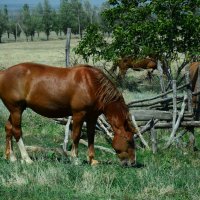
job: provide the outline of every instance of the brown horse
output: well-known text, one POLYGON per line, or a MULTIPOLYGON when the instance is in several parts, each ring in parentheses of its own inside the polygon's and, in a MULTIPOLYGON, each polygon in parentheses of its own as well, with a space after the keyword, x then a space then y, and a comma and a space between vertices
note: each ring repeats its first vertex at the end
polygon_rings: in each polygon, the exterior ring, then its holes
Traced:
POLYGON ((136 71, 140 71, 142 69, 147 69, 148 71, 148 75, 154 71, 156 68, 157 70, 157 64, 156 59, 152 58, 147 58, 139 60, 137 60, 130 56, 126 57, 124 57, 115 61, 112 68, 111 67, 111 71, 115 72, 118 66, 119 68, 119 76, 124 77, 126 73, 129 68, 134 70, 136 71))
MULTIPOLYGON (((200 88, 198 88, 200 84, 196 81, 200 81, 200 77, 198 77, 199 72, 200 68, 200 62, 194 62, 190 64, 189 69, 190 76, 191 82, 192 92, 198 92, 196 91, 200 89, 200 88)), ((192 99, 193 103, 193 107, 195 115, 195 119, 198 120, 199 118, 200 113, 199 108, 200 110, 200 101, 199 96, 193 96, 192 99)))
POLYGON ((103 72, 98 69, 85 65, 80 65, 70 68, 64 68, 52 67, 44 65, 31 63, 21 63, 0 72, 0 97, 10 113, 10 115, 5 127, 6 133, 6 158, 12 160, 16 160, 12 147, 12 137, 15 138, 21 153, 22 159, 28 163, 32 162, 26 151, 22 138, 21 122, 23 111, 28 107, 39 114, 50 118, 61 117, 72 115, 73 119, 72 137, 73 145, 72 143, 71 157, 78 157, 78 146, 82 125, 85 120, 87 124, 88 146, 88 153, 89 163, 93 165, 97 163, 94 159, 94 142, 95 126, 98 116, 103 112, 115 133, 112 145, 121 161, 125 164, 134 165, 136 161, 135 150, 135 146, 133 138, 133 134, 137 131, 132 124, 127 107, 121 94, 103 72))

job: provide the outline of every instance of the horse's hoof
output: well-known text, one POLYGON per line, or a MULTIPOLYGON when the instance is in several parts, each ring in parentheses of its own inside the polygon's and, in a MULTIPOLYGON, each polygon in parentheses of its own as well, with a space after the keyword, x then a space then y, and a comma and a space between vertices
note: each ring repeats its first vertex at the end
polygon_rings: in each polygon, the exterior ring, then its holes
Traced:
POLYGON ((13 155, 14 156, 10 156, 10 161, 12 162, 16 162, 17 160, 17 158, 13 155))
POLYGON ((99 164, 99 162, 98 161, 93 159, 91 162, 91 166, 95 166, 99 164))
POLYGON ((32 164, 33 162, 30 158, 28 159, 22 159, 21 162, 22 164, 26 163, 24 164, 32 164))
POLYGON ((16 156, 11 154, 10 156, 4 155, 4 159, 11 162, 16 162, 17 160, 16 156))

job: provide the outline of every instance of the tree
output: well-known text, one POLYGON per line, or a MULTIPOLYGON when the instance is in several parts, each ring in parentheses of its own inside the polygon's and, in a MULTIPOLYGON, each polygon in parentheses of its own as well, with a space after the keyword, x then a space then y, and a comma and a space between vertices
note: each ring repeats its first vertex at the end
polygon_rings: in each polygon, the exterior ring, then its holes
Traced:
POLYGON ((50 4, 48 0, 44 0, 43 11, 43 16, 42 20, 44 31, 47 37, 47 40, 49 40, 50 31, 52 30, 53 19, 52 18, 52 9, 50 4))
POLYGON ((37 3, 39 4, 33 9, 32 14, 33 17, 36 25, 35 28, 36 33, 37 31, 38 38, 40 33, 40 32, 44 31, 43 30, 42 15, 43 17, 43 8, 41 3, 37 3))
POLYGON ((86 32, 83 38, 80 42, 78 46, 75 50, 75 53, 80 54, 82 55, 84 60, 87 62, 89 61, 89 57, 91 56, 94 62, 101 59, 105 52, 104 51, 106 44, 103 34, 98 30, 100 30, 98 25, 91 24, 86 30, 86 32))
POLYGON ((58 19, 60 19, 58 14, 57 14, 56 10, 53 10, 52 13, 52 20, 53 18, 52 25, 52 30, 56 32, 57 36, 58 36, 58 35, 61 30, 60 20, 58 19))
POLYGON ((32 31, 31 32, 32 27, 32 23, 31 25, 32 21, 31 16, 29 8, 29 5, 28 4, 24 4, 23 9, 22 7, 21 21, 23 30, 26 36, 26 40, 28 41, 28 37, 30 36, 32 31))
POLYGON ((8 34, 10 34, 9 29, 9 21, 8 12, 7 5, 5 5, 4 8, 4 13, 6 22, 6 26, 8 38, 9 38, 10 35, 8 34))
POLYGON ((199 12, 200 4, 200 0, 151 0, 153 1, 145 0, 135 0, 131 1, 127 0, 109 0, 110 7, 103 12, 103 18, 108 25, 108 26, 112 31, 112 42, 106 44, 107 47, 102 52, 102 56, 109 60, 112 60, 117 57, 128 55, 135 57, 143 57, 153 55, 160 58, 159 59, 167 61, 167 63, 170 67, 171 62, 178 59, 179 55, 182 54, 186 59, 191 59, 195 56, 200 54, 200 46, 198 45, 200 42, 200 16, 199 12))
POLYGON ((6 17, 3 11, 0 9, 0 44, 2 41, 2 36, 4 32, 5 32, 7 28, 7 24, 6 17))
POLYGON ((67 28, 71 27, 70 20, 71 19, 70 12, 70 5, 68 1, 69 0, 61 0, 59 12, 59 20, 61 25, 61 29, 66 35, 67 31, 67 28))
MULTIPOLYGON (((59 15, 60 21, 60 25, 62 30, 66 35, 67 28, 71 28, 73 33, 78 34, 81 36, 82 35, 82 31, 86 28, 89 23, 90 25, 91 16, 88 15, 92 14, 87 12, 87 11, 80 0, 76 0, 70 1, 66 0, 62 0, 60 6, 59 15)), ((89 5, 91 4, 86 4, 89 5)))
POLYGON ((19 38, 22 31, 20 27, 19 28, 19 23, 21 19, 21 17, 22 17, 20 13, 16 13, 13 15, 14 14, 9 14, 9 22, 8 27, 9 25, 8 29, 10 34, 14 34, 13 35, 15 39, 16 42, 18 36, 19 38))

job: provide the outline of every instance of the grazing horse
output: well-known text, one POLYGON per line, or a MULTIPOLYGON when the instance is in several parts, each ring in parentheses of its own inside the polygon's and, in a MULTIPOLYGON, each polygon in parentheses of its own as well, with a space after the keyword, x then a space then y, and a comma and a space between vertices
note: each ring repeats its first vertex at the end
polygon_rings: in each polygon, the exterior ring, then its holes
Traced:
POLYGON ((0 71, 0 97, 10 113, 10 115, 5 127, 6 133, 6 158, 14 161, 16 158, 13 152, 12 143, 12 137, 14 137, 19 147, 21 153, 22 159, 28 163, 32 162, 25 148, 22 138, 21 121, 23 112, 26 108, 30 108, 37 113, 46 117, 53 118, 71 116, 73 117, 72 138, 72 144, 71 157, 78 157, 78 147, 82 125, 85 120, 87 124, 88 146, 88 158, 91 165, 98 163, 94 158, 94 141, 95 127, 98 116, 102 113, 105 115, 115 134, 113 140, 112 145, 123 164, 134 165, 136 161, 135 150, 135 145, 133 135, 137 132, 132 123, 129 112, 122 95, 102 71, 93 67, 86 65, 79 65, 69 68, 64 68, 52 67, 45 65, 30 63, 22 63, 0 71))
MULTIPOLYGON (((192 92, 198 92, 196 91, 200 89, 200 88, 198 88, 200 85, 197 81, 200 81, 200 77, 198 77, 199 72, 200 68, 200 62, 194 62, 190 64, 189 69, 190 78, 191 82, 192 92)), ((198 96, 194 96, 192 97, 194 113, 195 113, 195 119, 198 120, 199 120, 200 110, 200 99, 199 94, 198 96)))
POLYGON ((154 70, 157 69, 157 64, 156 59, 151 58, 147 58, 139 60, 132 59, 134 58, 130 56, 127 57, 124 57, 120 59, 119 59, 115 62, 114 63, 112 69, 111 67, 111 71, 115 72, 114 71, 119 67, 119 76, 124 77, 126 73, 129 68, 134 70, 136 71, 140 71, 142 69, 146 69, 148 70, 148 74, 149 78, 152 72, 153 73, 154 70), (149 71, 150 69, 151 71, 151 72, 149 71))
MULTIPOLYGON (((199 91, 200 88, 197 87, 200 87, 200 77, 198 77, 199 72, 200 68, 200 62, 194 62, 189 65, 189 72, 191 83, 191 90, 192 92, 196 92, 199 91)), ((193 94, 192 99, 192 103, 194 115, 194 120, 199 120, 200 116, 200 96, 194 96, 193 94)), ((186 126, 186 131, 189 131, 190 135, 190 141, 189 146, 192 147, 193 150, 197 150, 195 143, 194 128, 195 127, 188 126, 187 128, 186 126)))

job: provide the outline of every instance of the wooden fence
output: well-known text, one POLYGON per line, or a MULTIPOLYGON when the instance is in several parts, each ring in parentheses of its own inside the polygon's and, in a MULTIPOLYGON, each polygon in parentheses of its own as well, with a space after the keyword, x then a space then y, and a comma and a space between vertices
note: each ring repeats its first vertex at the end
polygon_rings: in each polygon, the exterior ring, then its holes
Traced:
MULTIPOLYGON (((147 131, 150 131, 151 135, 151 139, 152 147, 154 154, 157 150, 157 138, 156 129, 167 129, 171 128, 171 133, 168 140, 166 144, 166 149, 178 138, 182 137, 184 133, 176 134, 179 127, 187 127, 188 133, 192 135, 190 143, 194 143, 195 139, 194 134, 194 127, 200 127, 200 120, 195 120, 197 113, 199 116, 199 110, 193 112, 192 98, 195 94, 200 100, 200 68, 199 71, 197 85, 197 91, 192 93, 191 89, 191 85, 189 75, 189 70, 186 70, 185 77, 186 83, 182 85, 177 87, 176 80, 172 80, 172 89, 161 94, 153 97, 140 100, 132 101, 128 105, 134 124, 138 128, 138 133, 135 137, 139 137, 145 146, 149 148, 148 143, 144 139, 142 135, 147 131)), ((97 128, 102 130, 111 138, 113 137, 113 133, 111 127, 106 121, 106 120, 102 114, 98 119, 97 128)), ((66 143, 69 133, 69 125, 72 119, 70 118, 68 119, 55 119, 58 123, 66 125, 65 132, 66 134, 64 144, 64 150, 66 150, 66 143)))

